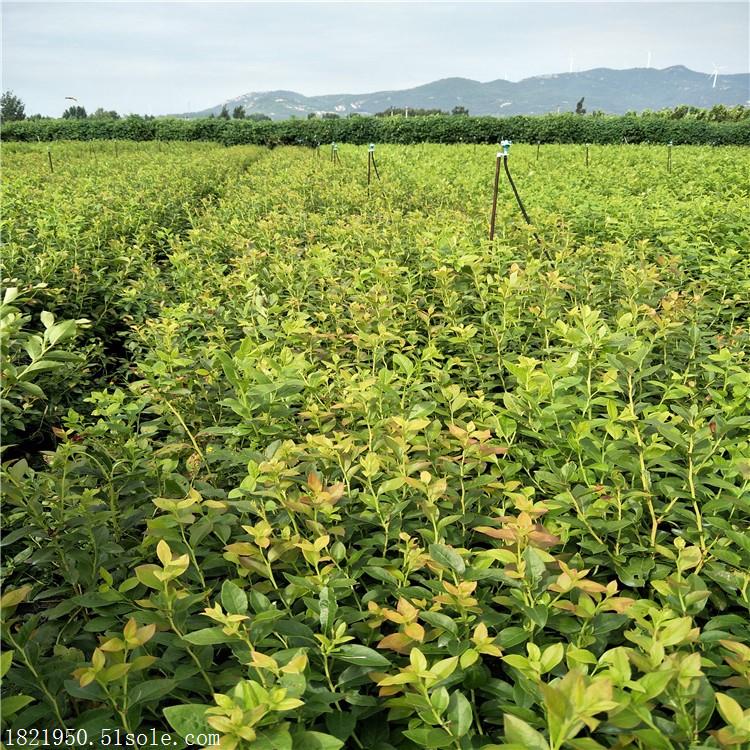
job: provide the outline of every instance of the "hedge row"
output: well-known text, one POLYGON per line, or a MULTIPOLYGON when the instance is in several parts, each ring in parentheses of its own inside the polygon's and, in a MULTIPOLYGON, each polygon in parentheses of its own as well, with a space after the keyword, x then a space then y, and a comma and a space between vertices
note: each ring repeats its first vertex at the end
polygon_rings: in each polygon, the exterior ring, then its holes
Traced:
POLYGON ((114 121, 101 119, 20 121, 3 124, 1 133, 4 140, 30 141, 116 139, 145 140, 204 140, 221 142, 227 145, 245 144, 276 145, 329 143, 335 141, 357 144, 371 142, 404 144, 423 142, 448 143, 495 143, 506 137, 518 142, 565 143, 655 143, 735 145, 750 145, 750 121, 723 123, 692 120, 671 120, 656 116, 583 116, 567 113, 538 116, 512 116, 504 118, 457 116, 402 117, 384 118, 359 117, 336 120, 307 120, 263 121, 212 119, 186 120, 166 118, 146 120, 137 116, 114 121))

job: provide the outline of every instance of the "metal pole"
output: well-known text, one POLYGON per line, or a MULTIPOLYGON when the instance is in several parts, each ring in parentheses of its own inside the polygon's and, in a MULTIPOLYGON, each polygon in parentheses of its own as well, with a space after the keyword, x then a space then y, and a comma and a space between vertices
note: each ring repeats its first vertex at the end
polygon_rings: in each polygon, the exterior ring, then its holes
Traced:
POLYGON ((530 219, 524 207, 511 175, 508 167, 507 158, 504 161, 505 171, 514 194, 518 204, 526 223, 530 225, 531 223, 530 219))
POLYGON ((55 173, 54 172, 52 157, 50 148, 48 147, 47 153, 48 155, 49 168, 51 173, 55 173))
POLYGON ((379 182, 380 178, 374 156, 375 148, 375 144, 370 142, 368 149, 368 186, 370 183, 370 163, 379 182))
POLYGON ((489 238, 491 242, 494 240, 496 216, 497 202, 500 171, 500 164, 506 155, 502 152, 498 152, 496 156, 496 164, 494 180, 493 194, 490 227, 490 233, 489 238))
POLYGON ((586 144, 586 149, 585 164, 588 169, 589 166, 589 144, 586 144))
MULTIPOLYGON (((520 209, 525 220, 528 225, 533 225, 528 215, 522 202, 511 175, 508 166, 507 156, 504 160, 505 171, 514 194, 520 209)), ((535 239, 538 244, 542 243, 536 232, 532 232, 535 239)))

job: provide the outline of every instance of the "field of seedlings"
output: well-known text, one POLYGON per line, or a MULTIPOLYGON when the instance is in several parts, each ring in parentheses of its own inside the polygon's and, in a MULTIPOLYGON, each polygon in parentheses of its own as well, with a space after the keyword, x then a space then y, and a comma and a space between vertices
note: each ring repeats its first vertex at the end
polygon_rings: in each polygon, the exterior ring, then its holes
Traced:
POLYGON ((577 145, 512 145, 508 164, 533 225, 526 225, 501 171, 495 240, 488 241, 496 146, 447 145, 375 146, 378 176, 367 186, 367 146, 304 148, 161 142, 4 144, 1 338, 3 471, 1 640, 3 747, 218 747, 222 750, 600 750, 741 750, 750 745, 750 150, 738 147, 603 146, 577 145))

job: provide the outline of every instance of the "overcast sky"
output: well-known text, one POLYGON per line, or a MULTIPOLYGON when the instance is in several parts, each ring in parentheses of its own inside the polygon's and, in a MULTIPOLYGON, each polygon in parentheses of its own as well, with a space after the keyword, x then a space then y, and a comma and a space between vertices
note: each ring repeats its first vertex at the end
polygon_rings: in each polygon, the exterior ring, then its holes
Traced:
POLYGON ((98 106, 119 111, 157 114, 198 110, 251 91, 286 89, 306 94, 353 93, 405 88, 452 75, 484 81, 505 78, 515 81, 528 76, 605 66, 615 68, 646 67, 650 55, 653 68, 680 64, 709 73, 717 64, 723 73, 748 72, 748 2, 647 2, 403 3, 95 2, 25 2, 2 2, 2 89, 11 89, 25 102, 27 114, 59 115, 68 103, 63 97, 74 96, 91 112, 98 106))

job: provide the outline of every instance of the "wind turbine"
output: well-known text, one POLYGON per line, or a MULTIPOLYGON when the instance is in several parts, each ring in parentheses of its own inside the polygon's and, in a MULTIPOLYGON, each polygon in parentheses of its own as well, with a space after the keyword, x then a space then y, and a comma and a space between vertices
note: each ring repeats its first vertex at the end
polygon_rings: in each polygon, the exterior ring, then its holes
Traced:
POLYGON ((720 70, 726 69, 726 66, 718 66, 713 62, 713 73, 708 76, 713 75, 713 79, 712 88, 715 88, 716 86, 718 75, 720 70))

